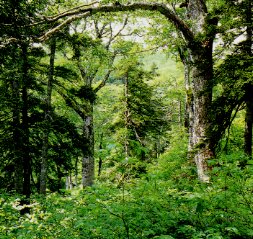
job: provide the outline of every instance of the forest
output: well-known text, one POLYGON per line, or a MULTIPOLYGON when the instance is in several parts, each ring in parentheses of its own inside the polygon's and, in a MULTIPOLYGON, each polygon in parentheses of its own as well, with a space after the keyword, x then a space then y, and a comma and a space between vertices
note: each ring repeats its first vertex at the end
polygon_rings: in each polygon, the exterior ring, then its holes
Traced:
POLYGON ((253 170, 252 147, 253 105, 253 31, 252 0, 121 0, 117 1, 101 0, 0 0, 0 239, 77 239, 81 238, 108 239, 137 239, 141 238, 172 239, 248 239, 253 238, 253 170))

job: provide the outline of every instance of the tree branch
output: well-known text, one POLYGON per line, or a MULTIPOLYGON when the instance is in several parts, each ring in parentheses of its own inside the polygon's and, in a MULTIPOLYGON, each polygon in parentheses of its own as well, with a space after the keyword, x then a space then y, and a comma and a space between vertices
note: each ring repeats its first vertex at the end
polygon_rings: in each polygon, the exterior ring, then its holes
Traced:
POLYGON ((86 7, 91 7, 89 6, 97 4, 100 2, 96 1, 94 2, 93 2, 89 4, 84 4, 73 8, 58 14, 57 14, 53 16, 43 16, 45 20, 46 19, 49 22, 54 22, 64 17, 70 16, 78 14, 78 12, 81 8, 86 7))
POLYGON ((75 15, 71 17, 70 17, 61 23, 57 26, 53 28, 48 31, 42 36, 37 39, 39 40, 37 41, 42 42, 48 39, 54 34, 58 32, 68 24, 69 24, 74 21, 78 19, 87 17, 89 14, 89 12, 85 12, 85 13, 77 15, 75 15))
MULTIPOLYGON (((94 89, 95 94, 96 93, 103 87, 104 87, 109 78, 112 71, 113 71, 113 67, 111 67, 108 71, 101 83, 94 89)), ((112 66, 115 59, 116 55, 115 53, 112 57, 111 62, 111 64, 112 66)))
MULTIPOLYGON (((50 22, 56 22, 61 19, 65 17, 70 17, 59 25, 62 27, 70 23, 75 20, 83 17, 83 18, 103 12, 105 13, 131 11, 141 10, 150 11, 154 11, 159 12, 167 18, 177 29, 181 31, 187 41, 189 42, 193 41, 194 37, 193 33, 185 22, 181 19, 170 9, 164 4, 156 3, 135 3, 127 5, 108 5, 96 7, 91 7, 79 8, 75 10, 70 10, 55 16, 49 17, 51 16, 45 18, 50 22)), ((54 29, 59 27, 57 25, 54 29)), ((44 35, 48 35, 47 33, 44 35)))

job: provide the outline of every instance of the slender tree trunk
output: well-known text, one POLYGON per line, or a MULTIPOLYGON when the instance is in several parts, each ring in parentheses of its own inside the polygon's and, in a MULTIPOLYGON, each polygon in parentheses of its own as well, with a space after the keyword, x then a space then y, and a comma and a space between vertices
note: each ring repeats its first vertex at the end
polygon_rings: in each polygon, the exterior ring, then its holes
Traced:
POLYGON ((190 68, 189 64, 184 64, 185 78, 186 95, 185 114, 185 119, 184 124, 188 131, 189 135, 188 148, 188 152, 192 152, 193 146, 193 128, 194 116, 193 91, 192 83, 190 77, 190 68))
POLYGON ((22 139, 23 147, 22 151, 23 155, 23 161, 24 175, 23 194, 27 197, 25 198, 30 198, 31 190, 31 159, 29 149, 29 135, 28 116, 28 99, 27 88, 24 86, 22 90, 23 109, 22 110, 22 132, 23 130, 22 139))
MULTIPOLYGON (((244 151, 247 156, 252 157, 252 134, 253 116, 253 87, 251 86, 250 88, 251 92, 247 92, 246 95, 246 108, 245 123, 244 142, 244 151)), ((249 91, 249 88, 246 90, 249 91)))
POLYGON ((125 78, 125 86, 124 90, 125 98, 125 123, 126 133, 124 145, 125 151, 125 157, 127 160, 130 154, 129 143, 129 133, 130 119, 129 102, 129 98, 128 100, 129 94, 129 84, 128 73, 125 78))
POLYGON ((48 78, 47 87, 46 104, 46 108, 44 114, 44 126, 45 124, 44 131, 43 140, 42 153, 41 164, 40 183, 40 193, 45 195, 46 193, 46 189, 47 171, 48 151, 48 147, 49 141, 48 143, 51 126, 51 105, 52 87, 54 75, 54 64, 55 58, 56 44, 56 40, 52 39, 50 46, 50 51, 51 49, 50 56, 50 62, 48 78))
POLYGON ((21 141, 22 143, 21 136, 21 132, 20 111, 20 95, 18 81, 14 80, 12 85, 13 95, 13 102, 15 102, 13 106, 13 112, 12 116, 13 120, 12 124, 13 130, 13 146, 14 172, 14 186, 16 193, 22 194, 23 192, 23 165, 22 158, 21 141))
MULTIPOLYGON (((244 143, 244 151, 247 156, 252 157, 252 136, 253 116, 253 85, 252 83, 248 83, 246 87, 245 97, 246 109, 245 122, 244 143)), ((250 56, 252 56, 252 4, 251 0, 247 0, 246 3, 246 23, 247 25, 246 32, 245 53, 249 55, 250 56)))
POLYGON ((193 88, 191 74, 191 66, 190 62, 191 62, 190 56, 187 49, 184 47, 178 49, 180 57, 181 60, 184 66, 184 75, 185 83, 186 95, 185 110, 184 121, 184 125, 187 130, 189 134, 188 149, 189 154, 193 153, 192 152, 193 146, 193 134, 192 129, 193 131, 193 125, 192 125, 194 121, 193 113, 193 88))
MULTIPOLYGON (((99 159, 98 172, 98 176, 102 175, 101 174, 102 169, 102 165, 103 161, 101 156, 100 154, 99 159)), ((103 143, 102 145, 103 139, 103 134, 102 132, 100 139, 99 148, 100 152, 103 148, 103 143)))
POLYGON ((77 156, 75 163, 75 170, 74 168, 75 172, 75 186, 78 187, 78 158, 77 156))
POLYGON ((66 187, 67 191, 69 188, 70 190, 73 189, 73 184, 71 172, 70 170, 68 173, 68 176, 66 176, 66 187))
MULTIPOLYGON (((21 122, 22 134, 21 138, 22 140, 22 148, 23 170, 23 194, 26 198, 20 203, 25 204, 30 204, 31 186, 31 160, 29 142, 29 131, 28 102, 28 91, 27 89, 29 77, 28 74, 28 54, 27 50, 28 46, 25 44, 21 47, 22 49, 22 87, 21 91, 22 105, 21 115, 22 123, 21 122)), ((29 213, 29 208, 25 207, 20 213, 22 214, 27 213, 29 213)))
POLYGON ((94 178, 94 140, 93 119, 93 103, 89 102, 87 102, 86 109, 86 115, 84 118, 83 132, 84 144, 85 146, 83 151, 82 170, 82 183, 83 187, 90 186, 93 184, 94 178))

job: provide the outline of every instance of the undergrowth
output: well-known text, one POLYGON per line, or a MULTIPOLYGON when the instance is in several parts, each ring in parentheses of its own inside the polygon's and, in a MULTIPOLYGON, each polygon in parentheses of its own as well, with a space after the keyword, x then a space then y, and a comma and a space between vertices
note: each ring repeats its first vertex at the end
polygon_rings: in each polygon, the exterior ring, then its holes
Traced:
POLYGON ((225 155, 209 162, 212 167, 211 184, 202 184, 197 180, 194 164, 187 159, 185 142, 180 135, 172 143, 167 152, 161 156, 159 160, 150 165, 147 173, 142 175, 138 178, 128 178, 120 184, 113 183, 109 180, 98 181, 93 187, 88 187, 83 190, 77 189, 70 191, 65 191, 61 194, 52 193, 45 198, 34 194, 30 204, 31 213, 21 216, 19 212, 22 208, 19 203, 21 199, 16 195, 2 194, 0 198, 0 239, 10 238, 25 239, 39 238, 44 239, 59 238, 57 239, 89 238, 109 239, 120 238, 128 239, 149 238, 171 239, 176 238, 209 238, 213 239, 228 238, 253 238, 253 201, 252 197, 253 183, 253 166, 249 165, 243 168, 240 167, 240 161, 244 157, 240 153, 225 155))

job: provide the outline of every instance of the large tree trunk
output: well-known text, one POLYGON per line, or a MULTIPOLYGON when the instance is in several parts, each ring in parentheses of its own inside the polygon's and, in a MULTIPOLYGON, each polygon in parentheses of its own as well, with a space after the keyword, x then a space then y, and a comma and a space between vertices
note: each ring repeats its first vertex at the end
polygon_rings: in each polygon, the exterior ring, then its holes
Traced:
POLYGON ((190 122, 190 127, 192 127, 190 130, 190 136, 191 140, 189 141, 191 145, 190 146, 194 152, 194 159, 197 167, 197 171, 200 181, 204 182, 208 182, 209 178, 207 174, 207 160, 211 158, 214 154, 212 144, 208 136, 208 132, 210 131, 209 110, 208 110, 211 105, 212 97, 212 88, 211 84, 212 80, 212 60, 211 56, 208 52, 204 51, 204 54, 194 55, 192 59, 195 59, 194 65, 192 68, 193 90, 193 116, 189 119, 193 122, 190 122))
POLYGON ((212 100, 212 79, 213 75, 212 68, 213 70, 212 61, 212 47, 210 42, 208 46, 203 46, 199 43, 188 52, 191 54, 185 54, 186 49, 179 49, 180 57, 184 65, 184 69, 186 93, 186 102, 185 125, 189 132, 188 151, 189 158, 194 158, 197 167, 197 171, 200 181, 205 182, 209 182, 209 177, 207 173, 208 168, 207 165, 207 160, 214 155, 212 144, 208 136, 208 133, 210 129, 209 112, 208 113, 212 100))
MULTIPOLYGON (((193 34, 193 40, 185 39, 185 46, 179 48, 179 54, 184 67, 186 94, 185 126, 189 131, 188 152, 189 158, 193 158, 197 167, 197 173, 200 181, 205 182, 209 181, 207 160, 214 156, 214 147, 215 143, 211 141, 208 135, 211 129, 211 123, 209 119, 210 116, 209 111, 212 100, 212 82, 213 72, 212 51, 212 47, 214 35, 213 33, 208 36, 207 35, 205 24, 206 24, 207 9, 204 0, 189 0, 186 5, 187 11, 187 18, 192 21, 192 25, 191 30, 193 34)), ((182 36, 186 36, 181 31, 182 36)))
POLYGON ((190 64, 192 83, 192 89, 193 105, 192 116, 190 119, 190 133, 189 148, 192 148, 194 155, 194 160, 196 164, 198 176, 200 181, 205 182, 209 182, 207 160, 214 156, 213 144, 207 134, 210 132, 209 107, 211 106, 212 98, 212 87, 213 67, 212 54, 213 36, 208 38, 205 26, 205 19, 207 12, 205 2, 201 0, 193 0, 189 1, 188 12, 190 18, 193 22, 192 29, 196 39, 189 43, 190 60, 190 64), (198 36, 205 34, 205 38, 200 41, 196 40, 198 36))
POLYGON ((44 133, 43 138, 42 153, 41 164, 40 183, 40 193, 45 195, 46 193, 47 170, 48 153, 49 137, 51 126, 51 105, 52 87, 54 75, 54 64, 55 58, 56 44, 56 40, 52 38, 52 41, 50 45, 50 51, 51 49, 50 56, 50 62, 48 79, 47 86, 46 104, 46 108, 44 114, 44 133))

